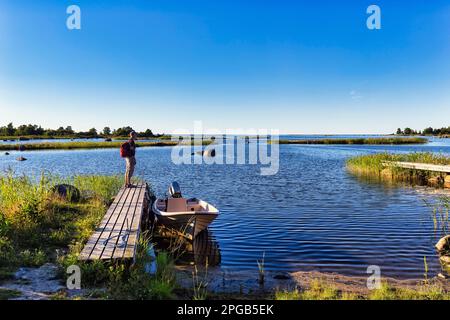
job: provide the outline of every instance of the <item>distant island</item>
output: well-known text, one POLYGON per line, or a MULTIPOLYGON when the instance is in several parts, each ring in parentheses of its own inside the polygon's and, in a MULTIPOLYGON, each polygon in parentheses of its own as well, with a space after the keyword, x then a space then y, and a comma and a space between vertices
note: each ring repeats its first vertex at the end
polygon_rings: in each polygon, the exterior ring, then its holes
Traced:
POLYGON ((410 138, 403 138, 397 137, 391 138, 386 137, 384 138, 349 138, 315 139, 307 139, 285 140, 279 140, 277 144, 312 144, 319 145, 323 144, 328 145, 345 145, 349 144, 360 145, 392 145, 415 144, 425 144, 429 141, 425 138, 418 137, 410 138))
MULTIPOLYGON (((77 132, 70 126, 65 127, 60 127, 56 129, 45 129, 41 126, 31 124, 14 127, 13 123, 10 123, 5 126, 0 126, 0 139, 18 139, 22 140, 33 139, 52 139, 63 138, 67 139, 84 138, 120 138, 127 137, 131 131, 134 131, 132 127, 126 126, 112 130, 110 127, 105 127, 100 133, 95 127, 85 132, 81 131, 77 132)), ((154 134, 151 129, 146 129, 145 131, 137 132, 139 138, 162 138, 166 136, 163 134, 154 134)))
POLYGON ((450 126, 446 127, 438 128, 435 128, 429 127, 422 130, 414 130, 408 127, 404 129, 398 128, 396 132, 396 135, 424 135, 441 136, 450 137, 450 126))

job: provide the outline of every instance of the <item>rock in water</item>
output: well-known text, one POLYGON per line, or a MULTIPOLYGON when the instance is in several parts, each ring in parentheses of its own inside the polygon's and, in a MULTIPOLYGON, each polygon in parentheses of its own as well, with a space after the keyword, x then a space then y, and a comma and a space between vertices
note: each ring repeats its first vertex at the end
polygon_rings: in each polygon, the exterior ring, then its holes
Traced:
POLYGON ((77 202, 80 200, 81 194, 79 190, 75 187, 71 185, 65 184, 61 184, 53 187, 52 191, 56 194, 65 199, 66 199, 71 202, 77 202))
POLYGON ((10 155, 10 153, 9 152, 5 152, 5 155, 10 155))
MULTIPOLYGON (((215 149, 211 149, 213 150, 205 150, 197 151, 196 154, 203 156, 214 157, 216 156, 216 152, 215 149)), ((194 155, 194 153, 191 154, 194 155)))
POLYGON ((441 263, 441 264, 446 265, 450 265, 450 256, 444 256, 446 255, 442 256, 439 258, 441 263))
POLYGON ((437 250, 440 254, 450 253, 450 235, 447 235, 440 239, 435 246, 437 250))
POLYGON ((21 156, 17 158, 17 161, 26 161, 27 159, 21 156))
POLYGON ((211 157, 215 157, 216 155, 216 151, 217 150, 213 149, 209 151, 207 155, 211 157))
POLYGON ((278 273, 272 277, 275 279, 280 280, 289 280, 291 277, 290 278, 289 274, 285 273, 278 273))

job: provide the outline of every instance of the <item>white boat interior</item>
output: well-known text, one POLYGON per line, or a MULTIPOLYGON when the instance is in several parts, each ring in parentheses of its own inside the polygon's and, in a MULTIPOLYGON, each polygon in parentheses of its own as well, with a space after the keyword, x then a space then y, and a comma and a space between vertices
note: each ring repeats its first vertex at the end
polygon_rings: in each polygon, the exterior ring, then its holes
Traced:
POLYGON ((162 213, 166 212, 172 214, 183 214, 190 213, 188 214, 197 213, 206 213, 217 214, 218 210, 213 206, 202 200, 194 198, 189 199, 181 198, 170 198, 166 199, 156 199, 156 208, 162 213))

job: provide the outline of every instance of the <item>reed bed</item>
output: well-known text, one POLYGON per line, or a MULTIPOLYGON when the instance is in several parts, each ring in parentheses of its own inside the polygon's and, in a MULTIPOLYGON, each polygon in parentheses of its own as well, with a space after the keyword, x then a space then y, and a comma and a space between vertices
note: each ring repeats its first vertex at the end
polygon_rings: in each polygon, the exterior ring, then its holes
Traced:
POLYGON ((380 153, 368 155, 357 156, 349 159, 346 164, 348 171, 356 175, 370 178, 374 178, 382 181, 391 182, 406 182, 414 184, 424 185, 443 186, 444 178, 441 173, 429 171, 403 168, 399 167, 394 164, 387 166, 386 163, 393 162, 410 162, 430 164, 441 165, 450 165, 450 157, 432 153, 418 152, 416 153, 400 154, 384 153, 380 153))
MULTIPOLYGON (((117 141, 105 142, 107 141, 95 142, 85 141, 81 142, 39 143, 8 144, 0 144, 0 151, 27 150, 63 150, 86 149, 98 149, 119 148, 124 141, 117 141)), ((136 142, 136 147, 169 147, 178 145, 178 142, 174 141, 170 141, 140 142, 136 142)), ((201 145, 208 145, 213 142, 210 140, 203 140, 201 145)), ((186 145, 193 144, 193 141, 189 142, 180 142, 186 145)))
POLYGON ((359 138, 337 139, 312 139, 290 140, 280 140, 278 144, 306 144, 329 145, 347 145, 351 144, 356 145, 391 145, 414 144, 425 144, 429 141, 425 138, 417 137, 410 138, 396 137, 389 137, 385 138, 359 138))

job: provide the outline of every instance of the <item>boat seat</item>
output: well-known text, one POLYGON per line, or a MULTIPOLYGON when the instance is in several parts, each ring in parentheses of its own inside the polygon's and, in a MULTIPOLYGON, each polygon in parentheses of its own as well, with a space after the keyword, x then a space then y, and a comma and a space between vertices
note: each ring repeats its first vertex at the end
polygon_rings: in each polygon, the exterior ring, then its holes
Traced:
POLYGON ((182 198, 169 198, 167 204, 167 212, 188 212, 186 199, 182 198))

